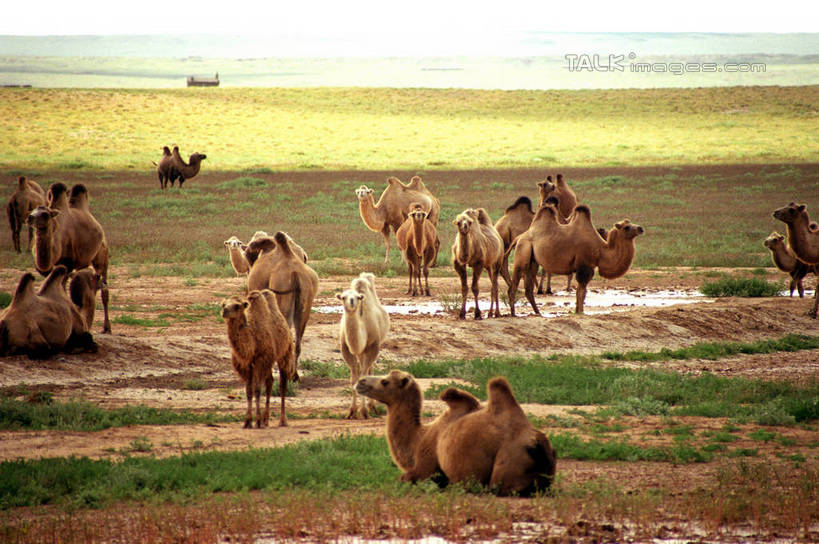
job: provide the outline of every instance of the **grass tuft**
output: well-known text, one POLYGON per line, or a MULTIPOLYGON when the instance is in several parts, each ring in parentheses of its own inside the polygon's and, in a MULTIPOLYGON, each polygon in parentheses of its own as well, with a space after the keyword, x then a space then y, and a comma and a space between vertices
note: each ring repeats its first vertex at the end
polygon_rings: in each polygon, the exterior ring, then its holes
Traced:
POLYGON ((714 282, 708 282, 702 285, 700 290, 705 296, 720 297, 770 297, 778 295, 781 290, 781 286, 775 283, 769 282, 760 278, 723 278, 714 282))

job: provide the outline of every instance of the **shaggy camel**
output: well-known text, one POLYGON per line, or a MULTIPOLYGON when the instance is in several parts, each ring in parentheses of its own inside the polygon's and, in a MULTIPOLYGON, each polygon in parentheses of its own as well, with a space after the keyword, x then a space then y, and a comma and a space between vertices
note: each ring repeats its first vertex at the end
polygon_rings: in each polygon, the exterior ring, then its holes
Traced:
POLYGON ((547 176, 547 180, 538 182, 538 187, 540 196, 540 200, 538 208, 542 207, 549 196, 555 196, 559 201, 559 206, 558 210, 564 218, 569 218, 573 212, 578 202, 575 192, 572 190, 564 180, 562 174, 557 174, 555 183, 552 183, 551 176, 547 176))
POLYGON ((154 163, 157 168, 157 174, 161 189, 165 190, 169 183, 172 188, 174 183, 180 176, 180 172, 175 168, 172 154, 168 146, 163 146, 163 153, 162 157, 158 163, 154 163))
MULTIPOLYGON (((361 376, 369 374, 389 331, 390 322, 389 315, 378 299, 375 288, 374 275, 369 273, 362 273, 351 282, 351 287, 336 296, 343 304, 343 313, 340 324, 340 347, 343 358, 350 368, 351 375, 350 384, 355 386, 361 376)), ((359 412, 357 395, 354 388, 348 419, 356 419, 360 412, 361 418, 368 418, 370 411, 374 410, 374 402, 370 399, 369 406, 362 402, 359 412)))
POLYGON ((43 275, 48 274, 56 264, 66 265, 68 272, 92 266, 102 279, 100 291, 104 314, 103 333, 111 333, 108 309, 109 294, 107 285, 108 257, 108 248, 103 229, 99 223, 89 211, 87 190, 83 184, 75 184, 71 189, 70 205, 66 196, 67 188, 62 182, 56 182, 49 189, 49 207, 39 206, 28 216, 27 223, 35 229, 34 243, 32 250, 36 269, 43 275))
POLYGON ((259 428, 268 426, 270 398, 273 384, 272 367, 274 363, 278 365, 280 381, 279 386, 281 402, 279 426, 287 426, 285 406, 288 379, 295 378, 294 346, 289 328, 277 305, 275 296, 269 291, 264 291, 253 291, 245 298, 233 297, 222 302, 222 316, 226 323, 228 336, 231 347, 231 362, 236 372, 245 383, 247 406, 244 427, 251 428, 253 420, 252 403, 254 395, 256 400, 256 426, 259 428), (262 383, 265 387, 266 400, 264 413, 262 413, 260 399, 262 383))
MULTIPOLYGON (((793 202, 773 212, 773 216, 786 224, 787 237, 790 248, 797 259, 808 265, 819 265, 819 230, 811 228, 811 223, 806 205, 797 205, 793 202)), ((819 308, 819 280, 814 294, 814 303, 809 315, 815 319, 819 308)))
POLYGON ((478 303, 479 281, 483 268, 487 270, 491 284, 491 296, 488 317, 500 317, 498 293, 498 276, 504 253, 502 241, 489 216, 483 208, 475 209, 467 209, 456 217, 453 222, 458 229, 452 249, 452 259, 453 267, 459 276, 461 281, 462 307, 459 314, 459 319, 464 319, 466 315, 467 293, 467 266, 472 267, 472 284, 471 289, 475 299, 474 319, 482 319, 478 303))
POLYGON ((444 477, 441 482, 476 482, 486 486, 501 495, 528 495, 551 485, 556 469, 556 455, 546 436, 532 425, 517 402, 506 379, 498 376, 488 382, 488 404, 483 408, 471 394, 454 388, 446 389, 439 398, 448 404, 448 410, 426 427, 420 423, 422 397, 420 389, 410 374, 395 370, 386 376, 369 376, 361 379, 356 386, 357 392, 388 404, 387 437, 393 459, 404 472, 401 479, 405 481, 415 481, 433 477, 440 472, 444 477))
POLYGON ((774 265, 780 270, 789 274, 791 279, 789 283, 790 295, 792 298, 794 290, 798 290, 799 298, 804 298, 804 293, 803 278, 810 272, 818 273, 817 269, 819 266, 815 265, 810 266, 798 260, 788 246, 784 235, 777 232, 773 232, 765 239, 764 244, 771 252, 774 265))
MULTIPOLYGON (((191 154, 187 163, 181 158, 178 147, 174 145, 172 153, 172 163, 173 167, 178 174, 179 180, 179 189, 185 181, 194 177, 199 173, 201 165, 201 161, 208 157, 204 154, 196 153, 191 154)), ((173 182, 171 182, 171 186, 173 186, 173 182)))
MULTIPOLYGON (((26 221, 27 216, 38 206, 46 204, 45 192, 36 182, 26 179, 23 175, 18 178, 17 190, 11 196, 8 201, 6 209, 11 230, 13 246, 16 252, 21 253, 21 244, 20 240, 22 228, 26 221)), ((30 248, 33 240, 33 229, 29 225, 28 230, 29 237, 28 248, 30 248)))
POLYGON ((20 280, 10 305, 0 316, 0 355, 26 353, 32 358, 45 358, 61 350, 72 352, 82 351, 95 352, 97 348, 84 319, 68 297, 64 287, 68 272, 65 266, 57 264, 46 278, 38 292, 34 291, 34 275, 26 272, 20 280))
POLYGON ((307 257, 301 248, 286 233, 278 232, 274 234, 275 249, 261 256, 252 267, 248 276, 248 291, 267 287, 275 293, 279 307, 290 326, 294 328, 295 338, 295 361, 297 365, 301 351, 301 344, 305 329, 309 320, 312 304, 318 290, 319 279, 315 271, 306 264, 307 257))
POLYGON ((547 272, 559 274, 575 274, 578 285, 576 295, 576 313, 582 313, 588 283, 593 278, 596 267, 602 277, 609 279, 620 277, 628 271, 634 256, 634 238, 644 232, 641 226, 632 224, 627 220, 618 223, 610 231, 605 241, 593 227, 590 209, 584 205, 577 206, 571 221, 566 226, 557 221, 558 210, 548 205, 539 209, 529 229, 517 238, 515 243, 514 272, 508 292, 511 315, 515 315, 514 303, 518 285, 521 277, 525 277, 525 293, 535 313, 540 315, 534 297, 534 284, 538 265, 543 267, 547 272))
MULTIPOLYGON (((250 266, 251 271, 249 275, 249 281, 252 281, 254 286, 258 285, 260 286, 250 288, 264 288, 266 285, 266 277, 264 269, 269 267, 269 265, 263 265, 253 271, 256 263, 261 257, 265 257, 269 261, 277 246, 274 238, 261 231, 257 231, 244 249, 245 256, 250 266)), ((293 240, 290 236, 285 233, 288 237, 291 250, 306 263, 308 262, 308 257, 305 251, 297 244, 293 240)))
POLYGON ((430 296, 430 292, 428 280, 429 267, 435 255, 435 241, 437 237, 437 229, 428 218, 428 214, 420 205, 416 205, 396 233, 396 238, 404 259, 408 266, 409 284, 407 294, 414 296, 419 294, 430 296), (421 284, 421 278, 422 268, 425 282, 425 289, 421 284))
MULTIPOLYGON (((419 176, 414 176, 408 184, 404 184, 394 177, 388 177, 388 185, 375 204, 372 190, 363 185, 356 190, 356 195, 359 201, 359 207, 360 215, 366 226, 374 232, 379 232, 383 235, 386 248, 384 264, 389 264, 390 238, 390 227, 395 233, 406 219, 412 206, 418 204, 429 214, 428 218, 437 228, 440 211, 440 203, 428 190, 419 176)), ((440 242, 436 235, 435 248, 435 257, 431 266, 435 266, 440 242)))
POLYGON ((70 281, 68 293, 72 302, 83 317, 89 332, 92 327, 95 311, 95 300, 96 294, 104 285, 104 281, 100 274, 96 274, 90 267, 85 269, 75 272, 70 281))
POLYGON ((247 275, 250 269, 250 265, 245 254, 246 245, 239 240, 236 236, 231 236, 229 239, 224 241, 224 245, 228 249, 231 263, 237 277, 241 276, 243 274, 247 275))

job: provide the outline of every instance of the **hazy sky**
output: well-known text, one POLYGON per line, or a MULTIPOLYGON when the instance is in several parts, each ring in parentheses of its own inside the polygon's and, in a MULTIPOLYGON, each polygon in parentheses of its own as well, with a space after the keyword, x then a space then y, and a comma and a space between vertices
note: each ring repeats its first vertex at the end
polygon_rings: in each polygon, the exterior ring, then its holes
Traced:
POLYGON ((781 0, 774 2, 724 2, 717 0, 696 0, 669 2, 658 0, 583 1, 578 2, 502 0, 486 5, 478 1, 424 0, 349 0, 319 1, 313 0, 263 1, 233 0, 214 3, 189 0, 140 0, 134 3, 115 0, 76 0, 70 1, 6 0, 0 8, 0 35, 144 34, 169 33, 279 34, 296 35, 373 35, 378 39, 408 41, 424 39, 424 35, 468 32, 473 33, 518 30, 567 32, 819 32, 819 11, 814 0, 781 0))

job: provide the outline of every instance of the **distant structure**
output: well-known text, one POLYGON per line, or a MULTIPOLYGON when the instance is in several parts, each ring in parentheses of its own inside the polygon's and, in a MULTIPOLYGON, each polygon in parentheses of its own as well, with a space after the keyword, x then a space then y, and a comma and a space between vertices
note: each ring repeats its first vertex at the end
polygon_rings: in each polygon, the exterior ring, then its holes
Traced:
POLYGON ((219 86, 220 83, 218 73, 216 73, 214 78, 205 78, 190 76, 187 79, 187 87, 202 87, 219 86))

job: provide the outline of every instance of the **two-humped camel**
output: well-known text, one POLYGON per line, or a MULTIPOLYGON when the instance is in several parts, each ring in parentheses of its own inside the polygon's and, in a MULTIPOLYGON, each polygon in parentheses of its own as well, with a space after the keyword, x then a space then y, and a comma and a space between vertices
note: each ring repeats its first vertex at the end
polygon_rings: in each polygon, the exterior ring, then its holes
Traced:
POLYGON ((20 280, 10 305, 0 316, 0 355, 4 356, 19 353, 26 353, 32 358, 45 358, 61 350, 70 352, 79 351, 95 352, 97 347, 90 334, 86 321, 69 298, 64 287, 68 272, 64 265, 56 265, 51 271, 38 291, 34 291, 34 275, 26 272, 20 280))
MULTIPOLYGON (((406 219, 414 204, 420 205, 424 211, 429 214, 428 219, 437 229, 440 212, 440 204, 437 198, 428 190, 419 176, 414 176, 408 184, 403 184, 397 177, 389 177, 387 186, 376 204, 374 200, 373 190, 363 185, 356 190, 356 195, 358 199, 360 215, 366 226, 374 232, 379 232, 383 235, 386 249, 384 263, 389 264, 390 236, 390 229, 396 232, 406 219)), ((436 235, 435 248, 435 255, 432 266, 435 266, 440 242, 436 235)))
POLYGON ((414 296, 419 294, 429 296, 430 292, 428 280, 429 268, 435 256, 435 243, 437 239, 437 230, 435 226, 428 218, 428 214, 420 205, 416 205, 396 233, 398 245, 408 266, 409 283, 407 294, 414 296), (426 287, 422 288, 421 278, 422 270, 426 287))
MULTIPOLYGON (((190 155, 188 164, 185 162, 180 155, 178 146, 174 146, 172 152, 171 161, 172 159, 173 172, 179 177, 179 187, 181 190, 183 182, 194 177, 199 173, 201 166, 201 161, 207 158, 206 154, 202 154, 195 152, 190 155)), ((171 178, 171 186, 173 186, 173 178, 171 178)))
POLYGON ((785 236, 777 232, 772 232, 765 240, 763 245, 771 251, 772 260, 775 266, 780 270, 789 274, 790 278, 789 287, 791 298, 795 290, 798 290, 798 294, 800 298, 804 298, 804 292, 803 279, 810 272, 819 275, 819 265, 808 265, 798 260, 791 250, 788 246, 785 236))
POLYGON ((70 202, 67 196, 68 187, 60 182, 55 182, 48 190, 48 206, 39 206, 27 217, 28 224, 34 228, 35 234, 32 250, 35 267, 41 275, 47 275, 56 265, 63 264, 70 272, 92 266, 102 279, 100 291, 104 314, 103 333, 111 333, 108 308, 109 295, 107 283, 107 276, 109 260, 108 247, 102 227, 89 210, 88 192, 84 184, 77 184, 71 187, 70 202))
MULTIPOLYGON (((11 196, 8 201, 6 209, 11 231, 13 247, 16 252, 21 253, 21 232, 28 216, 31 212, 39 206, 46 204, 45 192, 36 182, 26 179, 23 175, 18 178, 17 190, 11 196)), ((30 248, 33 240, 33 229, 29 224, 28 231, 28 248, 30 248)))
POLYGON ((447 405, 447 410, 429 425, 421 424, 422 395, 419 385, 409 373, 394 370, 385 376, 366 376, 355 385, 358 392, 386 404, 388 408, 386 430, 391 456, 402 472, 401 480, 414 482, 432 477, 442 484, 472 481, 487 486, 499 495, 528 495, 550 487, 556 470, 556 455, 547 437, 533 426, 517 402, 507 380, 502 377, 493 378, 487 384, 488 404, 482 408, 478 400, 467 392, 453 388, 446 389, 440 397, 447 405))
POLYGON ((359 409, 355 386, 361 376, 369 374, 389 331, 390 323, 389 315, 382 305, 376 293, 375 276, 370 273, 361 273, 358 277, 352 280, 350 288, 336 295, 343 305, 343 312, 340 324, 340 349, 343 358, 350 368, 351 375, 350 382, 353 387, 352 401, 347 419, 354 419, 360 416, 366 419, 375 407, 372 399, 367 404, 363 400, 359 409))
MULTIPOLYGON (((811 221, 805 204, 797 205, 792 202, 787 205, 774 211, 773 216, 786 224, 786 232, 789 245, 796 258, 808 265, 819 265, 819 230, 811 228, 811 221)), ((813 318, 817 318, 817 311, 819 304, 819 280, 814 295, 814 303, 808 314, 813 318)))
POLYGON ((576 295, 576 313, 582 313, 588 284, 593 277, 596 267, 602 277, 609 279, 620 277, 628 271, 634 256, 634 238, 644 233, 642 226, 631 224, 629 220, 620 221, 609 232, 607 241, 603 239, 593 226, 590 209, 584 205, 577 205, 569 224, 561 224, 557 217, 559 212, 552 206, 547 205, 539 209, 529 229, 518 237, 513 245, 515 251, 513 276, 508 292, 511 315, 515 315, 515 299, 520 278, 525 277, 525 293, 535 313, 540 315, 534 297, 534 287, 538 265, 548 272, 558 274, 575 274, 578 285, 576 295))
POLYGON ((244 424, 244 428, 251 428, 253 420, 252 401, 254 395, 256 400, 256 426, 259 428, 268 426, 269 416, 269 407, 273 383, 272 368, 275 363, 279 370, 279 386, 281 403, 279 426, 287 426, 285 406, 288 379, 294 379, 296 375, 296 366, 294 358, 294 345, 289 328, 278 307, 275 296, 270 290, 254 291, 249 292, 246 298, 232 297, 223 302, 221 314, 226 323, 228 337, 231 347, 231 364, 246 386, 247 409, 244 424), (264 385, 266 397, 264 413, 262 412, 260 398, 262 385, 264 385))
POLYGON ((475 300, 474 319, 481 319, 481 313, 478 302, 479 281, 483 268, 487 270, 491 285, 491 296, 488 317, 500 317, 498 290, 498 277, 504 253, 502 240, 485 209, 468 209, 458 215, 453 222, 457 229, 456 238, 452 248, 452 264, 461 281, 462 307, 459 313, 459 319, 465 319, 468 289, 467 284, 467 267, 472 267, 472 282, 471 289, 475 300))

